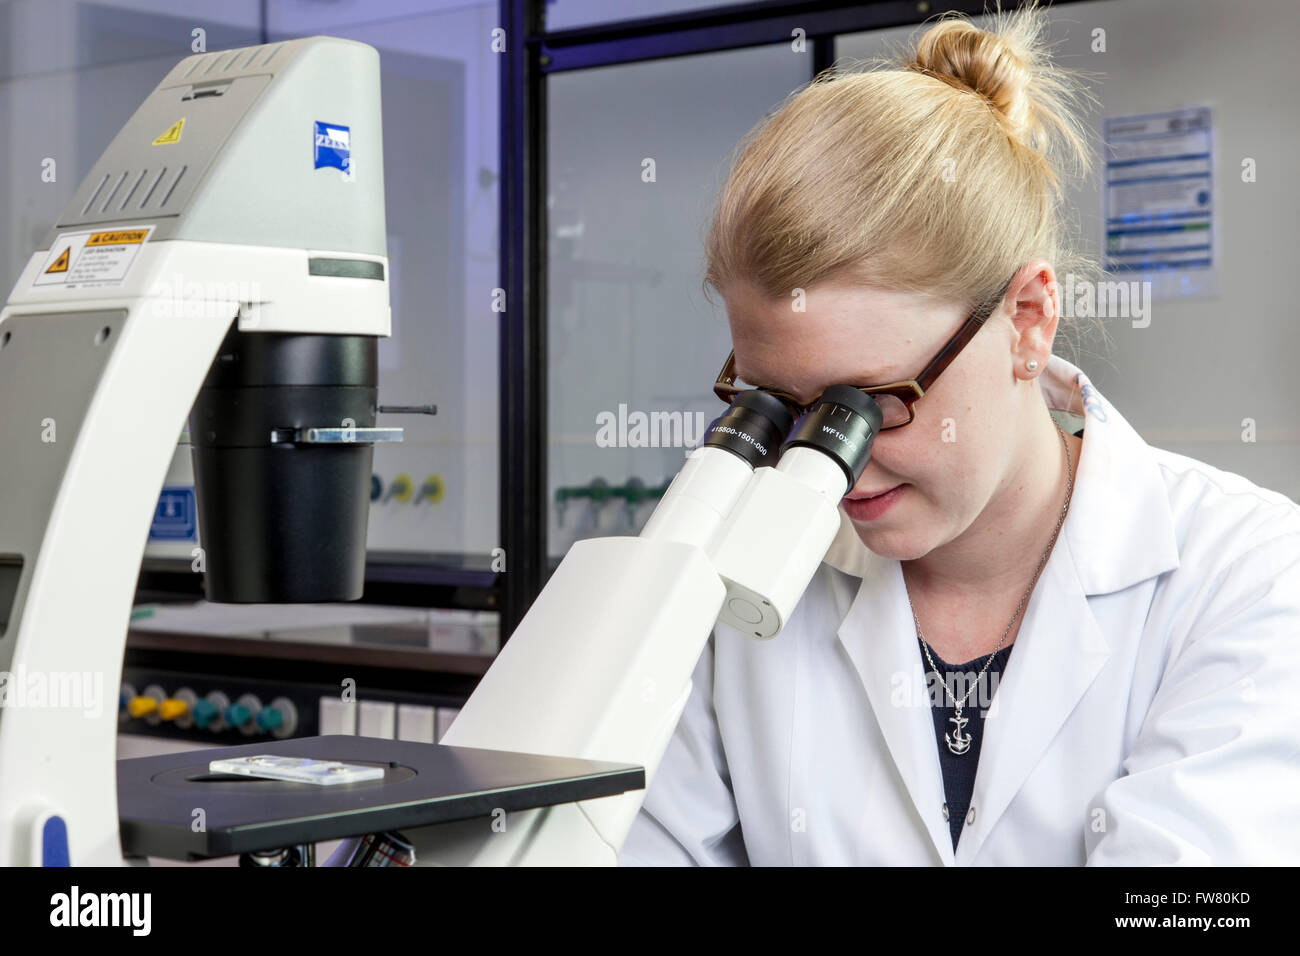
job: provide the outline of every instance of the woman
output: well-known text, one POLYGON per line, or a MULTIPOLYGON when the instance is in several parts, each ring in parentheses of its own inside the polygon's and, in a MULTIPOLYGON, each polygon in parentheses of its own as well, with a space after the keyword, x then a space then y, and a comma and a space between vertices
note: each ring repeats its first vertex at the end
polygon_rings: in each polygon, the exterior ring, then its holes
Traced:
POLYGON ((691 697, 619 859, 629 864, 1300 864, 1300 705, 1300 509, 1286 497, 1199 462, 1148 446, 1077 368, 1052 353, 1061 309, 1059 277, 1093 268, 1065 243, 1059 183, 1091 166, 1072 102, 1078 91, 1038 49, 1042 13, 1022 9, 987 33, 958 18, 932 26, 902 68, 828 77, 797 94, 748 138, 726 184, 708 240, 708 282, 724 295, 735 349, 719 384, 769 388, 798 411, 832 383, 874 387, 887 419, 864 474, 842 503, 842 530, 780 637, 764 644, 719 624, 697 667, 691 697))

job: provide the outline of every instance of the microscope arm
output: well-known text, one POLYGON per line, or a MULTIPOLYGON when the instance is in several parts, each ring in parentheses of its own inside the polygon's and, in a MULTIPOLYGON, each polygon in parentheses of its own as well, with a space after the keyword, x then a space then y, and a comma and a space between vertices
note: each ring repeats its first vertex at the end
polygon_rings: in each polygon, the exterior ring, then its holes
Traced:
POLYGON ((325 286, 308 275, 306 250, 255 249, 194 242, 151 242, 140 254, 130 282, 114 294, 26 293, 47 256, 33 256, 0 318, 0 329, 10 337, 0 356, 0 472, 0 555, 22 556, 18 590, 0 648, 12 695, 20 682, 68 680, 98 692, 84 707, 11 706, 0 709, 0 865, 40 864, 60 828, 73 865, 120 864, 116 791, 116 704, 132 600, 153 511, 185 417, 232 322, 268 332, 320 328, 325 300, 352 304, 356 329, 387 333, 386 286, 343 280, 325 286), (203 290, 221 286, 229 275, 249 276, 260 290, 261 303, 180 296, 167 281, 179 274, 203 290))
MULTIPOLYGON (((445 745, 579 757, 645 765, 648 781, 667 744, 691 690, 690 678, 725 595, 725 587, 700 548, 680 542, 626 537, 581 540, 575 544, 440 743, 445 745)), ((457 865, 612 864, 644 796, 643 790, 626 794, 468 822, 454 837, 440 826, 407 833, 415 843, 417 861, 457 865)))

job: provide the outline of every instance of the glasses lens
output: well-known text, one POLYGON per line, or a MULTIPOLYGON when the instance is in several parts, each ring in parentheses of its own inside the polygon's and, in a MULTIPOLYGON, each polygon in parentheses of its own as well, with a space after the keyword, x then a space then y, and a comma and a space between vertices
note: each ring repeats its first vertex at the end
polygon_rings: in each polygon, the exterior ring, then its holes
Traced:
POLYGON ((888 393, 875 393, 870 396, 877 401, 882 413, 882 429, 897 427, 907 423, 911 417, 907 406, 898 396, 888 393))

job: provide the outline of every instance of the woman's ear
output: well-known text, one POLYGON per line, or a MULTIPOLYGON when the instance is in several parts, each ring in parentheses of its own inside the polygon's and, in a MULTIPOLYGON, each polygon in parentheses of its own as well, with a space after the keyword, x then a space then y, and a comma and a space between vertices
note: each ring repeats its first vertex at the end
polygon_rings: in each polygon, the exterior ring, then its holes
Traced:
POLYGON ((1012 347, 1013 374, 1019 379, 1032 380, 1045 369, 1050 355, 1060 313, 1059 288, 1052 265, 1044 260, 1034 260, 1019 271, 1008 288, 1006 300, 1011 310, 1011 317, 1015 331, 1012 347))

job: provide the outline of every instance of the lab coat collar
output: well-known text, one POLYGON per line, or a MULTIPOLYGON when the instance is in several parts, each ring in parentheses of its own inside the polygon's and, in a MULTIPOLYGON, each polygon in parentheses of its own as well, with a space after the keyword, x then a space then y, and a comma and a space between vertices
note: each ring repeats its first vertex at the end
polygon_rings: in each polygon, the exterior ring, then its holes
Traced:
POLYGON ((841 529, 825 560, 833 566, 863 580, 837 634, 857 672, 899 772, 943 864, 971 862, 1057 732, 1104 665, 1111 651, 1090 609, 1087 598, 1129 586, 1179 566, 1174 525, 1159 467, 1148 446, 1072 364, 1053 356, 1043 377, 1043 390, 1050 409, 1085 417, 1083 447, 1070 508, 1059 539, 1026 608, 1014 651, 985 720, 972 804, 976 811, 954 854, 947 822, 943 819, 944 789, 923 663, 918 649, 900 563, 867 551, 841 509, 841 529))

